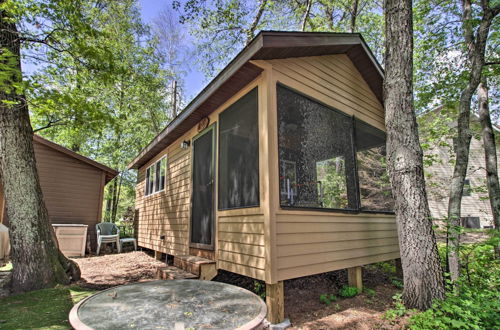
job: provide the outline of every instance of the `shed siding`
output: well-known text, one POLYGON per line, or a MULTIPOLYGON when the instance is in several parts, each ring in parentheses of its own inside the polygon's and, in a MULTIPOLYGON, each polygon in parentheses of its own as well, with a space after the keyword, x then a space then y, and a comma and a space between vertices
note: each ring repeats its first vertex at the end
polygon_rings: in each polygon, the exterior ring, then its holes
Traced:
POLYGON ((272 60, 266 61, 272 65, 277 80, 312 97, 349 115, 354 115, 364 121, 380 129, 385 130, 383 107, 375 95, 347 55, 346 54, 272 60))
POLYGON ((276 215, 277 222, 276 229, 278 280, 282 280, 324 272, 368 264, 385 260, 399 258, 399 250, 395 217, 391 215, 377 215, 359 214, 355 215, 341 214, 329 214, 318 212, 283 211, 276 215))
POLYGON ((84 224, 88 225, 88 233, 93 249, 96 244, 95 224, 101 220, 100 208, 103 172, 92 166, 44 145, 35 142, 34 147, 39 177, 44 199, 49 215, 51 223, 55 224, 66 223, 71 223, 84 224))

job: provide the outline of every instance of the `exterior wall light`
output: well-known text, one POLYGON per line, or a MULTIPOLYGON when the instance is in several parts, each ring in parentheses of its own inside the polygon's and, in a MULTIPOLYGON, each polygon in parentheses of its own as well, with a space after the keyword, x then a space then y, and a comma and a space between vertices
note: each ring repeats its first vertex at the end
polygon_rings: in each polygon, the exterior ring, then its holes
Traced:
POLYGON ((188 149, 190 145, 191 142, 188 140, 183 141, 180 145, 180 148, 183 149, 188 149))

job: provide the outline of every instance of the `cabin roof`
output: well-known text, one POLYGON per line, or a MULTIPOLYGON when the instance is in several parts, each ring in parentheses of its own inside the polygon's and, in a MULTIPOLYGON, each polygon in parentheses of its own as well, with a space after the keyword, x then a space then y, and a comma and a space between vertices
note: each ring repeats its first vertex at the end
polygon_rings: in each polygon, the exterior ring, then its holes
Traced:
POLYGON ((359 33, 305 32, 261 31, 187 106, 184 110, 167 125, 139 154, 128 166, 129 169, 138 169, 169 145, 198 123, 202 119, 214 111, 232 96, 258 76, 264 70, 249 61, 254 60, 264 60, 299 57, 339 54, 346 54, 354 64, 381 103, 383 103, 383 70, 359 33))
POLYGON ((34 141, 41 144, 74 158, 80 161, 90 165, 104 172, 106 176, 105 180, 106 184, 108 182, 118 175, 119 172, 113 169, 95 161, 87 157, 81 155, 71 150, 35 134, 34 137, 34 141))

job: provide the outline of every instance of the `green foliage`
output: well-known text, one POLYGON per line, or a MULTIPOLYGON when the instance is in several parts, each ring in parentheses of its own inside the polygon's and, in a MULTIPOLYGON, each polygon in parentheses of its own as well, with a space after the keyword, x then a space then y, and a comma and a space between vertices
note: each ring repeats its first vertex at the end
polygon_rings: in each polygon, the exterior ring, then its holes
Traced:
POLYGON ((404 316, 408 311, 403 303, 401 294, 397 293, 399 294, 394 295, 393 298, 393 306, 395 306, 391 309, 387 310, 383 316, 384 319, 391 321, 395 320, 396 318, 404 316))
POLYGON ((254 293, 256 294, 264 300, 266 299, 266 287, 264 283, 260 281, 256 280, 254 280, 254 293))
POLYGON ((336 301, 337 299, 337 297, 335 295, 331 294, 321 294, 319 298, 320 302, 329 306, 331 303, 336 301))
POLYGON ((350 298, 355 296, 359 293, 357 288, 355 287, 348 286, 344 286, 340 289, 339 294, 340 296, 344 298, 350 298))
POLYGON ((95 292, 91 290, 85 289, 75 286, 69 286, 35 291, 24 294, 12 296, 5 298, 0 298, 0 329, 69 329, 68 315, 71 308, 79 301, 95 292))
POLYGON ((404 285, 400 278, 393 277, 392 279, 391 277, 391 282, 396 288, 401 289, 405 286, 404 285))
POLYGON ((492 290, 461 283, 460 288, 457 292, 452 292, 448 294, 446 300, 433 304, 432 308, 424 312, 415 315, 411 318, 410 322, 412 329, 497 329, 499 325, 500 315, 500 294, 498 290, 492 290))
POLYGON ((365 287, 364 289, 363 287, 363 294, 364 292, 367 296, 371 297, 374 297, 376 295, 376 291, 373 289, 365 287))
MULTIPOLYGON (((495 329, 499 327, 500 313, 500 261, 496 259, 494 249, 500 242, 499 236, 497 231, 492 230, 490 233, 491 237, 487 241, 474 244, 464 244, 460 246, 459 254, 462 267, 460 279, 455 286, 449 285, 447 295, 444 301, 435 302, 430 310, 412 316, 410 322, 413 329, 446 329, 450 328, 471 329, 495 329)), ((446 248, 445 244, 440 244, 439 249, 441 255, 446 255, 446 248)))

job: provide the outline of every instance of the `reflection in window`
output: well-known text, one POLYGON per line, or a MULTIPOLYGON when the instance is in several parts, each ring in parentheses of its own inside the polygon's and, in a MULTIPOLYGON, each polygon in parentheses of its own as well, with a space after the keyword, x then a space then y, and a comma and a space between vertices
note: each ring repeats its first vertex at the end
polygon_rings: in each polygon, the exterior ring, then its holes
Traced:
POLYGON ((259 206, 259 165, 258 122, 258 95, 257 88, 255 88, 220 114, 219 124, 219 209, 225 209, 256 206, 259 206))
POLYGON ((280 204, 284 206, 315 208, 358 209, 353 140, 353 121, 351 117, 338 112, 278 84, 278 125, 281 193, 280 204))
POLYGON ((359 183, 361 210, 374 211, 389 211, 394 209, 394 205, 389 178, 387 171, 386 154, 386 149, 385 144, 386 140, 385 133, 361 121, 356 120, 356 140, 357 160, 359 183))

